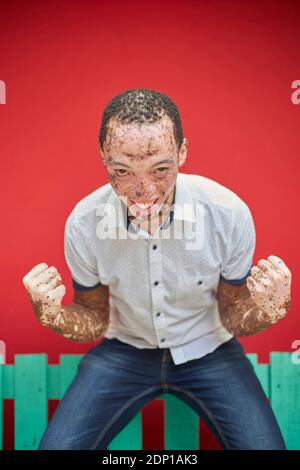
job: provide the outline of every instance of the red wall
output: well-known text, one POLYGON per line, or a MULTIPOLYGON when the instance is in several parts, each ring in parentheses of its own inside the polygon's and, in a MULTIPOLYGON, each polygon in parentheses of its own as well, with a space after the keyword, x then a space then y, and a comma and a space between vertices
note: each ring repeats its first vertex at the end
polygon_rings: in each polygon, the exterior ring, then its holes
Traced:
MULTIPOLYGON (((292 103, 292 82, 300 78, 299 45, 300 41, 299 2, 267 1, 263 2, 219 1, 122 1, 73 1, 13 2, 1 1, 0 77, 6 84, 6 104, 0 105, 1 195, 1 260, 2 264, 0 338, 7 344, 7 362, 13 362, 14 353, 48 353, 50 362, 56 363, 60 353, 85 353, 93 344, 76 344, 57 335, 37 322, 23 287, 22 276, 36 264, 44 261, 59 268, 67 287, 66 304, 72 301, 71 279, 63 255, 63 230, 67 215, 79 199, 108 181, 97 148, 97 137, 103 108, 114 95, 128 88, 141 87, 157 89, 171 96, 176 102, 181 112, 184 132, 190 143, 188 160, 180 171, 208 176, 233 189, 247 202, 253 213, 257 232, 255 262, 272 254, 282 257, 293 273, 292 307, 286 319, 261 334, 242 340, 248 352, 258 352, 260 361, 268 361, 269 351, 291 351, 291 343, 300 337, 298 313, 299 293, 297 282, 300 260, 298 247, 299 231, 299 202, 298 193, 300 106, 292 103)), ((145 436, 145 447, 160 448, 162 435, 145 436)))

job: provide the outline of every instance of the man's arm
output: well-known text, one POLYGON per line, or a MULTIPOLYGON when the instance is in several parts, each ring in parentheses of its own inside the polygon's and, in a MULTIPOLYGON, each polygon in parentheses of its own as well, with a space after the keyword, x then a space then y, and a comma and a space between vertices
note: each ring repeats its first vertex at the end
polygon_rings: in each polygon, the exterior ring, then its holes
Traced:
POLYGON ((62 278, 54 266, 48 267, 46 263, 40 263, 33 268, 23 277, 23 282, 29 297, 36 316, 42 325, 48 327, 57 333, 69 339, 79 342, 92 342, 102 337, 108 326, 109 320, 109 290, 107 286, 101 286, 84 291, 75 290, 75 292, 72 305, 66 306, 62 306, 62 299, 66 291, 65 287, 62 283, 62 278))
POLYGON ((247 286, 246 282, 240 285, 231 285, 225 282, 221 279, 219 283, 217 294, 220 316, 223 326, 232 334, 236 336, 246 336, 255 334, 267 328, 271 325, 270 321, 265 317, 264 312, 260 310, 253 300, 247 286))
POLYGON ((109 320, 109 290, 107 286, 101 286, 94 289, 86 291, 80 291, 74 288, 74 294, 73 303, 68 306, 62 306, 61 310, 52 323, 48 325, 55 332, 62 335, 67 338, 77 342, 91 342, 95 341, 103 336, 108 326, 109 320))
POLYGON ((275 256, 269 256, 267 260, 260 260, 257 266, 252 267, 251 274, 243 285, 232 285, 227 283, 220 279, 217 294, 220 318, 225 328, 232 334, 236 336, 244 336, 253 335, 264 330, 285 317, 286 314, 290 307, 290 295, 291 273, 287 267, 281 259, 275 256))

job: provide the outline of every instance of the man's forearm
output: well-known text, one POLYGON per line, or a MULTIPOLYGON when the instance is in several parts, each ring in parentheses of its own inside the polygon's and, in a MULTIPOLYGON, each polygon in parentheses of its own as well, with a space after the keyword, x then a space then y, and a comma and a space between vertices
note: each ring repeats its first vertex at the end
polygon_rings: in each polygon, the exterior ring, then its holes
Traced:
POLYGON ((265 312, 259 308, 253 300, 246 285, 241 296, 239 291, 239 297, 235 299, 234 294, 226 294, 223 292, 218 301, 220 316, 222 322, 226 329, 232 334, 236 336, 246 336, 253 335, 271 326, 275 320, 271 320, 265 312))
POLYGON ((62 306, 60 312, 56 314, 54 318, 46 315, 44 316, 43 325, 51 329, 55 332, 67 338, 77 342, 91 342, 95 341, 103 336, 108 326, 109 318, 108 308, 105 304, 100 312, 97 312, 82 305, 75 302, 68 306, 62 306))
POLYGON ((284 262, 278 257, 274 255, 270 255, 267 259, 260 259, 256 266, 252 266, 251 271, 251 275, 246 278, 246 282, 238 286, 228 284, 221 278, 218 286, 217 295, 220 317, 223 324, 230 333, 239 336, 246 336, 255 334, 284 319, 290 308, 291 302, 291 280, 292 276, 291 272, 284 262))

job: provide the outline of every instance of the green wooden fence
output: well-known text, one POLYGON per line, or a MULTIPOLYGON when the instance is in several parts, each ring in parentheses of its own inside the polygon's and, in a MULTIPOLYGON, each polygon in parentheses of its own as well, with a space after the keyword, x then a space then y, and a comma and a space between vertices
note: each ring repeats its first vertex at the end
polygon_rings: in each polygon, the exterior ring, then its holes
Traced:
MULTIPOLYGON (((14 425, 15 449, 37 449, 41 437, 47 425, 48 409, 48 400, 62 398, 75 375, 79 362, 84 355, 65 354, 60 356, 60 363, 56 365, 47 365, 47 354, 15 354, 15 364, 3 364, 0 355, 0 448, 2 448, 3 399, 14 399, 14 425)), ((270 356, 270 364, 257 364, 257 354, 247 354, 264 389, 270 401, 284 436, 286 444, 288 449, 300 449, 300 366, 293 363, 291 359, 291 354, 286 352, 272 352, 270 356)), ((165 450, 187 450, 198 449, 199 437, 199 417, 191 407, 171 394, 165 393, 156 399, 164 399, 164 443, 165 450)), ((110 450, 142 449, 142 421, 140 411, 122 430, 111 442, 108 448, 110 450)))

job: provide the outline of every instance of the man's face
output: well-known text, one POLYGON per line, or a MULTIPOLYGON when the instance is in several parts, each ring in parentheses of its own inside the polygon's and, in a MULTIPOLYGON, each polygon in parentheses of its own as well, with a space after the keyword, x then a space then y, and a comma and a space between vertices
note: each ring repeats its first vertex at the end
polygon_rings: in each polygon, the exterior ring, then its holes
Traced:
POLYGON ((185 138, 179 152, 174 135, 173 123, 167 115, 160 120, 150 124, 140 124, 136 123, 128 124, 122 124, 112 120, 109 123, 103 153, 100 149, 104 165, 107 167, 109 180, 115 192, 127 206, 131 214, 136 218, 142 220, 156 217, 161 209, 164 213, 173 202, 173 198, 178 168, 185 162, 187 151, 187 142, 185 138))

